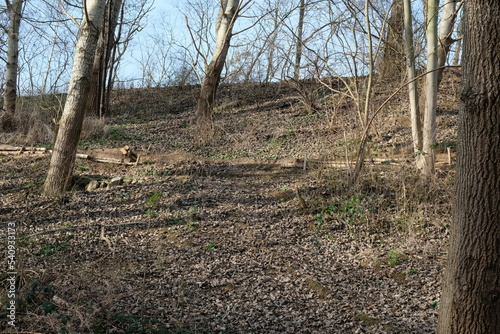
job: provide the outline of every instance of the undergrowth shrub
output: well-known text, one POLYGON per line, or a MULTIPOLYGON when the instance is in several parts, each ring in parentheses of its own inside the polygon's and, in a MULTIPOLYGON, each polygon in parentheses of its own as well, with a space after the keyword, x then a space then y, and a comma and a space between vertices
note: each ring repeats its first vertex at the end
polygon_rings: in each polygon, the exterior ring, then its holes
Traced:
POLYGON ((322 176, 328 195, 315 205, 315 218, 320 226, 330 220, 334 220, 342 223, 350 228, 363 229, 367 231, 380 232, 392 230, 398 230, 407 231, 411 233, 432 226, 442 229, 447 227, 451 218, 452 181, 454 174, 454 169, 444 169, 438 172, 430 180, 420 175, 411 163, 404 163, 399 165, 379 166, 367 166, 361 174, 356 185, 351 184, 348 172, 337 169, 332 170, 322 176))
MULTIPOLYGON (((32 146, 50 143, 54 141, 57 130, 57 126, 64 107, 65 95, 45 95, 21 97, 17 99, 16 113, 12 117, 12 121, 14 125, 13 130, 9 132, 2 132, 0 135, 0 141, 4 143, 32 146)), ((81 136, 83 140, 98 138, 104 135, 105 124, 105 120, 99 117, 89 116, 84 119, 81 136)))
POLYGON ((0 141, 7 143, 13 143, 27 145, 31 145, 52 142, 56 131, 56 123, 59 118, 62 111, 64 99, 64 95, 41 95, 37 96, 26 96, 18 97, 17 101, 16 112, 13 116, 14 127, 12 132, 4 133, 0 134, 0 141))
POLYGON ((106 123, 105 119, 101 117, 90 116, 85 117, 83 122, 81 135, 80 139, 83 140, 95 139, 104 136, 106 123))

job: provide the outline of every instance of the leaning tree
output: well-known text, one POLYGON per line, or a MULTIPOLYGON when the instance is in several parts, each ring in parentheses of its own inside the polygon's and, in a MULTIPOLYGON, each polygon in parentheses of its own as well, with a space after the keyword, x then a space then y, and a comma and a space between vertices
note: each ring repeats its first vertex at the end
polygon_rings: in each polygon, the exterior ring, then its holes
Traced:
POLYGON ((240 9, 240 0, 221 0, 221 8, 218 15, 216 23, 216 43, 211 62, 208 65, 205 72, 205 77, 202 83, 200 95, 198 101, 196 114, 197 130, 197 136, 199 141, 203 142, 210 138, 212 134, 212 115, 214 103, 221 75, 228 52, 232 35, 232 31, 240 9))
POLYGON ((58 196, 63 192, 69 183, 72 175, 78 141, 80 137, 88 96, 90 89, 90 76, 96 52, 95 52, 104 17, 106 0, 83 0, 84 8, 84 16, 79 27, 79 34, 75 52, 70 83, 67 98, 60 121, 47 178, 44 184, 43 193, 47 196, 58 196))

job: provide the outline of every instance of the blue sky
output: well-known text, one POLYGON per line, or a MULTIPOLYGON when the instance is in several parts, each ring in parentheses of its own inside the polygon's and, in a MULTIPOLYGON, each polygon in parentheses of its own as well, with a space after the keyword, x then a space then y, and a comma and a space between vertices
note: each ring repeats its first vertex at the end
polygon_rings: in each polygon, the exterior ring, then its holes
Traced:
MULTIPOLYGON (((124 80, 122 87, 130 87, 131 80, 135 79, 134 88, 144 83, 144 63, 150 66, 149 71, 156 76, 162 66, 170 71, 162 78, 154 77, 150 85, 165 85, 172 81, 172 71, 179 70, 182 50, 189 53, 183 64, 196 63, 200 72, 203 70, 203 61, 194 50, 186 26, 184 14, 198 14, 206 11, 188 12, 187 3, 193 4, 197 1, 183 0, 155 0, 152 9, 144 23, 144 29, 135 36, 121 62, 118 80, 124 80), (164 32, 165 27, 171 29, 171 36, 164 32), (164 60, 167 64, 159 64, 164 60)), ((77 27, 71 23, 53 24, 37 30, 39 34, 34 34, 32 29, 28 29, 29 24, 25 23, 22 28, 26 29, 21 41, 22 47, 20 62, 21 66, 20 94, 36 94, 43 86, 44 79, 49 73, 51 78, 57 78, 57 82, 53 85, 49 82, 46 90, 55 89, 63 92, 69 79, 73 55, 71 46, 76 36, 67 33, 68 26, 75 32, 77 27), (49 55, 52 43, 58 33, 62 37, 53 55, 49 55), (63 67, 63 76, 58 75, 63 67)), ((234 38, 230 52, 236 56, 227 64, 237 71, 240 66, 246 66, 260 48, 267 48, 263 38, 272 28, 273 21, 269 18, 262 21, 252 29, 234 38)), ((283 62, 290 58, 292 33, 286 29, 294 29, 293 16, 288 21, 289 28, 283 28, 279 41, 282 48, 276 62, 283 62)), ((331 48, 329 56, 335 66, 346 63, 345 54, 342 59, 336 59, 336 47, 344 47, 346 40, 342 45, 333 39, 338 35, 334 34, 330 37, 331 43, 326 47, 331 48)), ((316 26, 328 19, 324 12, 316 12, 308 19, 309 31, 313 31, 316 26)), ((43 21, 44 9, 37 5, 39 0, 31 0, 26 7, 30 8, 29 17, 40 17, 43 21)), ((247 16, 258 15, 263 11, 259 9, 260 0, 252 0, 247 16), (255 9, 258 13, 252 13, 255 9)), ((255 22, 256 16, 252 18, 242 18, 237 21, 237 31, 255 22)), ((213 26, 216 11, 206 15, 208 29, 213 34, 213 26)), ((293 8, 297 0, 288 2, 283 0, 280 8, 286 12, 285 7, 293 8)), ((260 59, 260 70, 265 72, 267 59, 265 52, 260 59)), ((204 44, 203 54, 209 55, 213 45, 204 44)), ((324 52, 325 44, 314 45, 312 41, 310 46, 324 52)), ((212 6, 217 7, 218 0, 209 0, 212 6)), ((420 4, 420 0, 414 0, 415 5, 420 4)), ((195 17, 189 20, 193 24, 195 17)), ((128 0, 131 4, 136 2, 128 0)), ((63 14, 63 19, 68 18, 63 14)), ((211 41, 210 37, 206 40, 211 41)))

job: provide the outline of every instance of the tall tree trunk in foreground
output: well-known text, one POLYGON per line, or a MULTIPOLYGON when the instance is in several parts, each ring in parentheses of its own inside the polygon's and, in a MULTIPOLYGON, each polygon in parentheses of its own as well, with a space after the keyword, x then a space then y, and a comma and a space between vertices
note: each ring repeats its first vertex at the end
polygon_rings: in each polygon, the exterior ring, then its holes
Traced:
POLYGON ((197 140, 201 143, 205 142, 213 136, 213 122, 212 118, 213 106, 215 99, 220 78, 229 49, 233 26, 236 19, 240 1, 238 0, 223 0, 221 3, 221 8, 219 12, 216 24, 216 44, 212 59, 206 69, 205 77, 202 84, 197 106, 196 116, 197 128, 197 140))
POLYGON ((297 81, 299 80, 300 76, 301 61, 303 49, 303 31, 305 11, 305 0, 300 0, 299 13, 299 18, 297 31, 296 50, 295 54, 294 75, 294 80, 297 81))
POLYGON ((417 83, 415 80, 415 60, 414 49, 413 32, 412 15, 411 0, 403 0, 404 12, 404 37, 405 53, 407 65, 407 76, 410 83, 408 84, 410 108, 412 135, 414 151, 416 159, 421 159, 422 143, 422 127, 419 107, 418 90, 417 83))
MULTIPOLYGON (((442 16, 439 28, 438 39, 438 62, 437 67, 439 68, 445 66, 449 51, 451 46, 454 42, 454 40, 451 35, 452 35, 453 30, 456 19, 457 14, 456 9, 456 0, 445 0, 443 5, 442 16)), ((437 71, 437 84, 439 87, 440 81, 441 83, 444 68, 437 71)))
POLYGON ((100 30, 103 22, 106 0, 88 0, 83 2, 86 4, 85 13, 84 17, 80 26, 78 40, 76 46, 71 78, 68 94, 56 139, 47 178, 44 185, 43 193, 47 196, 58 196, 64 191, 68 184, 72 175, 77 145, 80 137, 88 94, 90 89, 89 78, 94 60, 96 48, 100 30))
POLYGON ((459 124, 455 207, 443 292, 441 299, 438 327, 438 334, 487 334, 500 333, 500 134, 500 29, 500 2, 496 0, 466 0, 465 7, 463 67, 462 92, 461 97, 462 103, 459 114, 459 124))
POLYGON ((438 20, 439 0, 428 0, 427 5, 428 10, 427 15, 427 29, 426 33, 427 37, 427 69, 425 95, 425 110, 424 112, 422 156, 417 161, 417 166, 425 175, 429 176, 434 173, 434 147, 436 140, 436 120, 437 98, 437 73, 436 71, 438 58, 437 54, 438 42, 437 34, 438 20))
POLYGON ((19 33, 21 21, 21 12, 24 0, 13 0, 12 2, 6 1, 7 7, 9 14, 9 25, 7 33, 7 51, 6 76, 4 101, 3 105, 4 113, 1 120, 0 119, 2 129, 10 131, 15 129, 14 118, 15 110, 16 106, 17 92, 18 65, 19 45, 19 33))

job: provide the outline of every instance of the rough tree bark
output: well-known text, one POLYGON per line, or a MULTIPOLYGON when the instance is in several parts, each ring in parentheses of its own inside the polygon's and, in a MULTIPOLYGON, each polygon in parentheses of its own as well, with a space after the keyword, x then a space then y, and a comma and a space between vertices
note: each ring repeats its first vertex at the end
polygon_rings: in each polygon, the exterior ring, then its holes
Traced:
POLYGON ((212 116, 214 103, 220 78, 229 49, 233 26, 238 14, 240 0, 222 0, 221 5, 216 24, 216 44, 212 59, 206 69, 205 77, 202 84, 197 106, 196 116, 197 128, 197 139, 199 143, 204 143, 212 137, 213 133, 213 123, 212 116))
POLYGON ((467 0, 465 4, 463 56, 462 104, 459 113, 459 124, 455 207, 443 292, 441 299, 438 329, 438 334, 471 334, 500 333, 500 134, 500 7, 500 2, 496 0, 467 0))
POLYGON ((11 131, 15 129, 14 115, 16 106, 17 92, 18 65, 19 45, 19 33, 21 21, 21 12, 24 0, 13 0, 12 2, 6 1, 7 8, 9 15, 9 25, 7 33, 7 54, 5 91, 3 107, 4 111, 0 120, 1 128, 6 131, 11 131))
POLYGON ((59 196, 63 192, 68 185, 72 175, 77 145, 80 137, 87 99, 90 88, 90 84, 89 78, 93 63, 100 30, 103 22, 106 0, 87 0, 83 2, 86 3, 84 17, 80 25, 78 39, 76 47, 70 83, 67 97, 55 143, 48 173, 43 190, 43 195, 52 197, 59 196))

